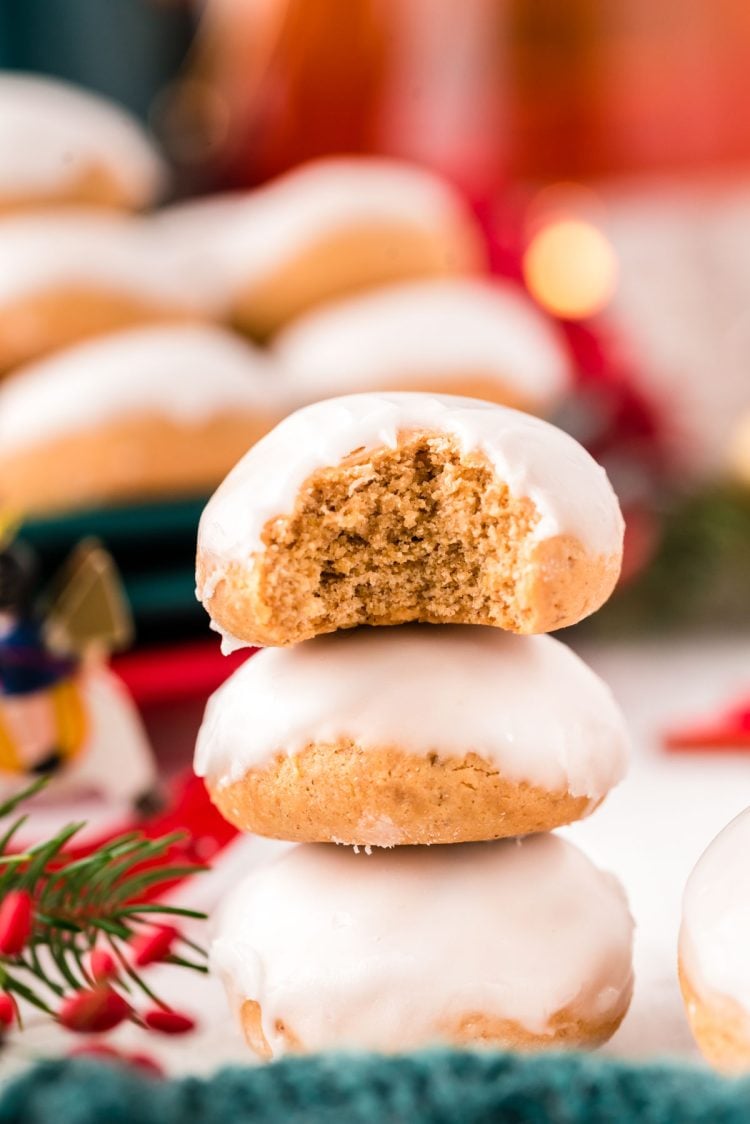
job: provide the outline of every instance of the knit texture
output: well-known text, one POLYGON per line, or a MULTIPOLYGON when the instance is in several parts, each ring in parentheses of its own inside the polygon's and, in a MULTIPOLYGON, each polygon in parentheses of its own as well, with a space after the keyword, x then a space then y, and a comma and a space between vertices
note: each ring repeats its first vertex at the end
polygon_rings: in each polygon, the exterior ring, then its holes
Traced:
POLYGON ((283 1124, 485 1124, 617 1124, 620 1120, 642 1124, 745 1124, 750 1118, 750 1078, 729 1081, 704 1070, 670 1063, 634 1065, 581 1054, 524 1056, 507 1054, 436 1051, 397 1057, 329 1055, 287 1059, 265 1067, 224 1069, 211 1079, 159 1080, 120 1065, 82 1059, 45 1062, 11 1082, 0 1097, 0 1124, 283 1124))

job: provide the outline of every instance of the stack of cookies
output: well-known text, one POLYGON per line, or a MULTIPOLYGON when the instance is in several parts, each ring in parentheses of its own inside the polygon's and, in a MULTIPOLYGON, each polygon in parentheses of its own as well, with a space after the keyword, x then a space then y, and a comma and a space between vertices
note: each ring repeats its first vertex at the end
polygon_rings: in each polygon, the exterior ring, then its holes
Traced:
POLYGON ((632 923, 620 885, 550 830, 590 814, 624 774, 627 735, 608 688, 566 647, 545 634, 594 612, 609 596, 620 570, 623 526, 618 504, 604 472, 569 435, 534 417, 479 400, 415 393, 358 394, 317 403, 286 418, 241 460, 206 506, 198 535, 197 590, 226 646, 265 645, 210 700, 196 750, 196 765, 222 815, 242 830, 293 842, 232 890, 217 918, 212 957, 239 1015, 249 1045, 263 1059, 294 1051, 358 1048, 394 1051, 440 1042, 521 1047, 598 1045, 613 1033, 627 1010, 632 987, 632 923))

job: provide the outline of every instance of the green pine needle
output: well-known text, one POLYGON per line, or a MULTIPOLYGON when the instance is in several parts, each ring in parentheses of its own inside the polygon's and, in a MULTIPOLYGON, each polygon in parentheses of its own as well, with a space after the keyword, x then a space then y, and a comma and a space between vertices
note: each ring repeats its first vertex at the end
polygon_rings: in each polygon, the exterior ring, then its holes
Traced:
MULTIPOLYGON (((11 845, 28 816, 20 815, 0 836, 0 902, 10 891, 27 890, 34 903, 33 931, 22 955, 0 957, 0 987, 54 1018, 56 1010, 39 993, 40 986, 54 996, 53 1004, 70 992, 95 984, 85 964, 88 954, 100 940, 110 949, 121 969, 114 986, 131 995, 133 986, 162 1008, 167 1008, 129 961, 125 945, 144 926, 158 924, 160 918, 206 919, 204 913, 152 900, 159 888, 207 869, 200 865, 170 863, 168 852, 185 837, 177 832, 152 840, 138 832, 128 832, 80 858, 67 858, 68 849, 86 824, 77 822, 64 827, 51 838, 14 855, 11 845)), ((206 950, 180 935, 165 962, 200 973, 206 971, 206 950), (190 956, 180 955, 180 947, 190 956)), ((13 815, 18 807, 42 790, 48 780, 40 778, 14 797, 0 804, 0 820, 13 815)))

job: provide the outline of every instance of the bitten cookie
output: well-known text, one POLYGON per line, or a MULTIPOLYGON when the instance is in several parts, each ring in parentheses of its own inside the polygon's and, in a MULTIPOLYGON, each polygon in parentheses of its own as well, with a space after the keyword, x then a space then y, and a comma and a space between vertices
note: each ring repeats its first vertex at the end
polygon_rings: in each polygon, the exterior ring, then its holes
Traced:
POLYGON ((0 373, 86 338, 149 322, 205 318, 203 304, 196 293, 194 281, 164 259, 148 235, 148 224, 142 219, 80 208, 0 219, 0 373))
POLYGON ((166 168, 152 141, 134 117, 120 107, 95 94, 52 78, 6 72, 0 75, 0 213, 60 204, 84 204, 136 210, 153 204, 166 183, 166 168))
POLYGON ((23 368, 0 384, 0 473, 3 501, 27 514, 83 507, 101 503, 182 494, 207 494, 240 454, 272 426, 281 411, 274 411, 274 368, 262 353, 217 327, 177 326, 135 329, 73 347, 34 366, 23 368))
POLYGON ((386 390, 425 391, 466 395, 543 414, 553 409, 572 385, 572 374, 564 340, 555 326, 516 285, 469 278, 416 281, 386 288, 315 310, 279 334, 274 349, 290 380, 292 397, 297 406, 344 393, 386 390))
POLYGON ((396 628, 364 629, 322 637, 289 649, 266 649, 253 656, 211 697, 198 739, 195 764, 221 814, 240 829, 285 840, 379 846, 456 843, 544 831, 589 815, 625 773, 627 740, 623 719, 606 685, 566 646, 549 637, 521 637, 483 627, 413 625, 396 628))
POLYGON ((477 400, 412 393, 351 395, 314 404, 288 417, 240 461, 205 507, 198 532, 197 595, 230 644, 288 645, 321 634, 362 624, 386 625, 413 621, 489 624, 521 633, 547 632, 573 623, 600 607, 614 588, 621 562, 623 523, 617 501, 604 471, 570 435, 534 417, 477 400))
POLYGON ((684 894, 679 946, 680 981, 691 1028, 698 1045, 708 1061, 721 1070, 732 1073, 750 1071, 750 883, 747 878, 750 858, 750 808, 738 816, 721 832, 704 853, 689 878, 684 894))
POLYGON ((479 268, 485 260, 477 228, 457 192, 430 172, 393 160, 360 157, 322 159, 302 166, 252 192, 174 207, 158 216, 153 224, 167 256, 203 273, 207 300, 249 334, 263 339, 310 307, 357 290, 410 278, 462 273, 479 268))
POLYGON ((596 1046, 611 1036, 627 1011, 632 989, 632 923, 623 891, 614 876, 600 871, 570 843, 549 834, 510 841, 437 848, 399 849, 367 856, 320 845, 292 847, 238 885, 220 910, 211 952, 212 966, 222 977, 250 1048, 266 1061, 288 1052, 361 1049, 394 1052, 442 1043, 527 1049, 596 1046))

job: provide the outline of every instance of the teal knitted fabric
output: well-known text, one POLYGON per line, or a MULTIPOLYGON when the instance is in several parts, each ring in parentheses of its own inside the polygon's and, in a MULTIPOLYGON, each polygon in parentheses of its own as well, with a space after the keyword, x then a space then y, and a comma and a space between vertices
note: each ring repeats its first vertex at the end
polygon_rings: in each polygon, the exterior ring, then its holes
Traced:
POLYGON ((11 1083, 0 1096, 0 1124, 246 1124, 487 1124, 614 1124, 637 1121, 641 1124, 745 1124, 750 1118, 750 1079, 725 1080, 703 1070, 667 1063, 635 1065, 584 1055, 520 1055, 442 1051, 394 1057, 332 1055, 286 1059, 270 1066, 226 1069, 210 1079, 187 1078, 169 1081, 142 1076, 128 1068, 85 1060, 44 1062, 11 1083))

